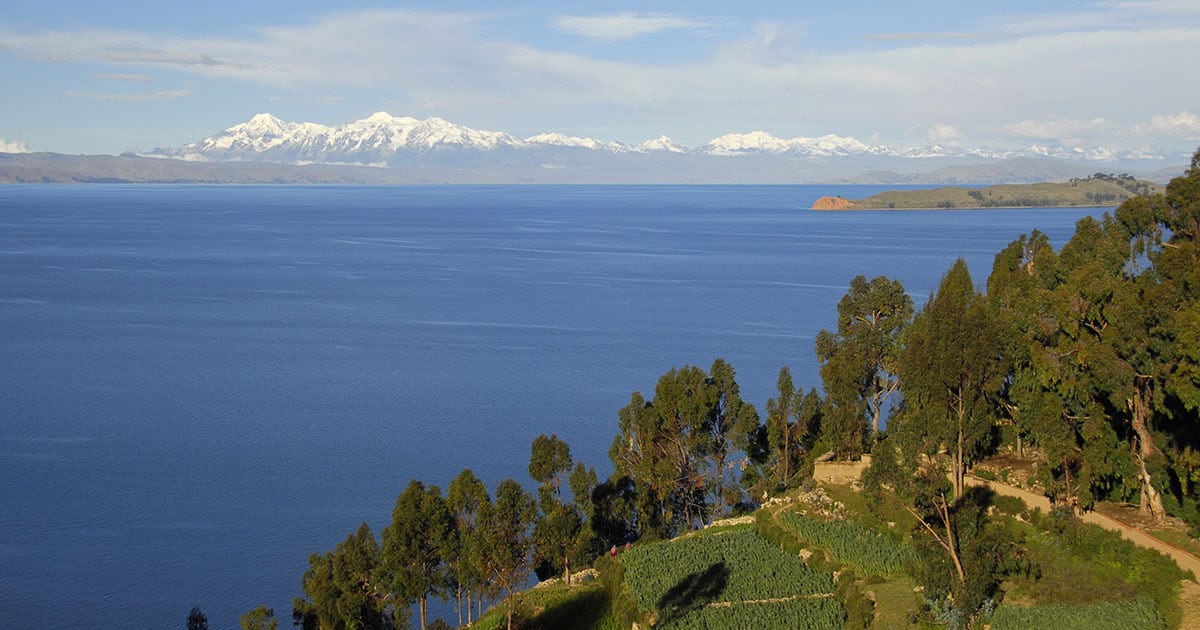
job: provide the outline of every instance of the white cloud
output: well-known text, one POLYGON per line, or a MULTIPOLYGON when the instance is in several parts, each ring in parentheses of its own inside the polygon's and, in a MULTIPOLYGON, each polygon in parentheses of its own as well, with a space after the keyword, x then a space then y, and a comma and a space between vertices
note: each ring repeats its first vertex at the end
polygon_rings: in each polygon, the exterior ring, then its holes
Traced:
POLYGON ((1173 16, 1200 15, 1200 5, 1193 0, 1118 0, 1109 2, 1104 2, 1099 5, 1105 7, 1122 11, 1128 11, 1173 16))
POLYGON ((26 143, 19 141, 7 141, 3 139, 0 139, 0 153, 25 153, 29 152, 26 143))
POLYGON ((153 78, 149 76, 141 74, 119 73, 104 73, 95 75, 98 78, 113 81, 133 83, 148 84, 152 82, 153 78))
POLYGON ((1195 138, 1200 135, 1200 117, 1187 111, 1172 115, 1161 115, 1153 116, 1148 122, 1137 125, 1134 130, 1142 135, 1160 137, 1172 137, 1195 138))
MULTIPOLYGON (((484 128, 499 128, 523 136, 552 129, 576 135, 632 140, 666 133, 686 144, 700 144, 729 131, 765 129, 781 137, 836 135, 879 138, 886 143, 921 142, 953 132, 962 143, 1011 142, 1018 138, 1139 141, 1130 128, 1166 111, 1186 111, 1200 101, 1200 82, 1181 80, 1200 53, 1200 24, 1186 19, 1123 29, 1042 31, 1040 35, 972 40, 944 39, 874 44, 858 50, 845 41, 834 51, 819 46, 804 23, 758 23, 703 39, 703 54, 646 56, 630 62, 590 57, 590 48, 549 50, 527 43, 496 38, 486 15, 385 10, 338 13, 306 24, 264 28, 226 38, 167 38, 145 33, 95 30, 0 33, 0 46, 13 56, 59 62, 94 63, 132 69, 161 69, 280 88, 277 94, 309 94, 343 90, 361 92, 399 114, 421 111, 484 128)), ((614 38, 704 25, 684 18, 640 13, 618 15, 608 26, 595 15, 575 24, 577 33, 614 38)), ((1181 127, 1164 118, 1145 130, 1181 127)))
POLYGON ((929 141, 935 143, 947 143, 957 141, 963 137, 961 132, 956 126, 940 123, 935 123, 927 129, 926 134, 929 141))
POLYGON ((1054 140, 1112 134, 1118 130, 1118 126, 1112 124, 1101 118, 1095 118, 1091 120, 1080 120, 1057 118, 1048 118, 1036 121, 1029 120, 1003 125, 1000 130, 1011 136, 1025 139, 1048 140, 1054 140))
POLYGON ((297 102, 306 103, 329 104, 345 103, 345 97, 339 96, 306 97, 298 96, 292 96, 274 95, 267 98, 271 102, 297 102))
POLYGON ((102 101, 159 101, 172 100, 185 97, 191 94, 192 90, 186 89, 184 90, 172 90, 143 93, 98 93, 72 90, 67 92, 67 96, 102 101))
POLYGON ((682 17, 650 13, 621 12, 615 14, 580 16, 566 15, 557 17, 552 24, 561 31, 594 39, 607 40, 617 40, 628 39, 669 30, 704 28, 705 23, 682 17))

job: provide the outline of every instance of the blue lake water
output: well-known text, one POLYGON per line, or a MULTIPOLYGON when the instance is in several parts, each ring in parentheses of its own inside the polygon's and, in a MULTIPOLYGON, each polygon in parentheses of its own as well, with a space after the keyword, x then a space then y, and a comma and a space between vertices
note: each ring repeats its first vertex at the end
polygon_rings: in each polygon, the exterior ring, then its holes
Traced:
POLYGON ((652 391, 658 376, 676 364, 704 366, 722 356, 736 368, 744 396, 763 409, 781 365, 790 365, 798 385, 820 386, 812 342, 819 329, 836 326, 836 306, 855 274, 896 276, 921 303, 956 257, 963 256, 981 286, 998 249, 1024 232, 1039 228, 1061 245, 1088 209, 821 213, 804 210, 820 195, 866 196, 881 188, 861 186, 232 187, 88 186, 0 186, 0 628, 181 628, 192 605, 203 608, 213 628, 234 628, 241 613, 262 603, 274 608, 285 627, 310 553, 330 549, 365 520, 377 533, 387 524, 396 495, 414 477, 440 486, 468 466, 492 486, 507 476, 525 482, 529 443, 540 433, 556 433, 603 476, 618 411, 634 390, 652 391))

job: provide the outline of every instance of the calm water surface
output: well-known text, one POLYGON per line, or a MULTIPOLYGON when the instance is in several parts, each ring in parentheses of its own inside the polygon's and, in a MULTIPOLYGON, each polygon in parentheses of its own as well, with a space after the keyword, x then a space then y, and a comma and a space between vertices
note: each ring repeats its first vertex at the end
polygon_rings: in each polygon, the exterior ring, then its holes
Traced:
POLYGON ((611 469, 605 454, 616 429, 616 413, 634 390, 652 391, 658 375, 677 364, 707 365, 722 356, 736 367, 744 395, 762 409, 781 365, 790 365, 799 385, 819 386, 812 341, 819 329, 835 327, 836 305, 855 274, 896 276, 921 303, 956 257, 963 256, 981 286, 998 249, 1024 232, 1040 228, 1060 245, 1087 209, 821 213, 804 210, 820 195, 866 196, 879 187, 296 187, 6 186, 0 194, 0 628, 181 628, 192 605, 203 608, 213 628, 234 628, 241 613, 264 602, 287 624, 309 553, 330 549, 365 520, 377 533, 387 524, 396 495, 413 477, 444 487, 462 467, 471 467, 492 487, 504 477, 525 478, 529 444, 538 433, 556 433, 603 476, 611 469))

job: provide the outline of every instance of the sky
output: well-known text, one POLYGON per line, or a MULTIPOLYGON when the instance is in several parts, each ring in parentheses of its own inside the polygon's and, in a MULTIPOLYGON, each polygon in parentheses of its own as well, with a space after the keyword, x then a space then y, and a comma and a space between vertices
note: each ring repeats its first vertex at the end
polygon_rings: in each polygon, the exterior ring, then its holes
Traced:
POLYGON ((113 1, 5 0, 0 16, 0 150, 111 154, 184 145, 268 111, 287 121, 343 124, 383 110, 397 116, 430 117, 525 138, 546 131, 634 144, 664 135, 693 148, 723 134, 763 130, 781 138, 839 136, 895 147, 932 145, 972 148, 1014 148, 1050 144, 1072 147, 1148 148, 1190 155, 1200 142, 1200 0, 822 2, 621 2, 494 2, 451 0, 436 3, 297 0, 113 1))

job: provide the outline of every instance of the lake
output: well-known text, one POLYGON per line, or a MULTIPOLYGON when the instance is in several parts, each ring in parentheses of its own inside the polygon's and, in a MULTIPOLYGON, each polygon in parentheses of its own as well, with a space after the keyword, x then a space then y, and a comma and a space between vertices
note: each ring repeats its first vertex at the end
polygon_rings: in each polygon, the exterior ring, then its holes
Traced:
POLYGON ((813 342, 818 330, 836 326, 836 305, 855 275, 896 277, 921 304, 956 257, 964 257, 980 287, 999 248, 1036 227, 1061 244, 1087 209, 819 213, 805 210, 819 195, 868 196, 884 186, 457 186, 402 187, 0 186, 0 586, 0 628, 182 627, 192 606, 201 606, 213 628, 236 628, 238 615, 262 603, 273 608, 286 628, 310 553, 330 549, 366 520, 377 534, 389 521, 396 496, 412 477, 444 487, 461 468, 470 467, 492 487, 507 476, 527 484, 528 444, 541 433, 556 433, 570 444, 574 456, 607 475, 617 412, 635 390, 651 393, 659 375, 678 364, 708 365, 721 356, 736 368, 744 397, 763 411, 781 365, 791 366, 797 385, 820 386, 813 342))

